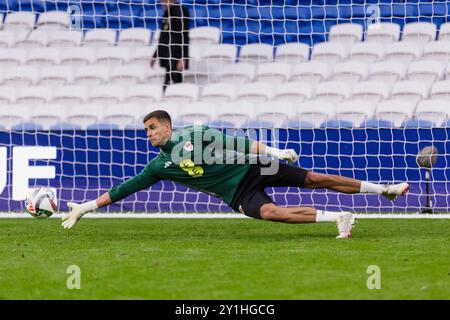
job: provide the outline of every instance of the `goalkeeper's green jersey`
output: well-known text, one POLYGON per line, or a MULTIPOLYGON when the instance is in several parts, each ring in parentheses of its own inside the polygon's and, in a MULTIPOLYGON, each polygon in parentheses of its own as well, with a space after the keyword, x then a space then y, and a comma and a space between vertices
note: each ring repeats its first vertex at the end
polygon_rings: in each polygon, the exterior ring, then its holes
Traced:
POLYGON ((205 126, 194 126, 185 128, 180 131, 173 133, 169 141, 161 148, 161 152, 147 164, 140 174, 111 189, 109 193, 112 202, 116 202, 136 192, 147 188, 161 180, 171 180, 222 199, 229 205, 239 184, 250 168, 247 156, 250 152, 251 140, 241 137, 226 135, 219 131, 205 126))

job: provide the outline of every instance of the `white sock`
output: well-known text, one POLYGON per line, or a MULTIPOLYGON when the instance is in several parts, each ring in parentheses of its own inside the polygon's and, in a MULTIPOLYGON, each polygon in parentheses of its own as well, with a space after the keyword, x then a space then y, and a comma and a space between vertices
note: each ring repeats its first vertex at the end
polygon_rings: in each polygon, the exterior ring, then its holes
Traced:
POLYGON ((360 193, 368 193, 377 194, 381 195, 384 191, 385 190, 385 186, 383 185, 376 184, 365 181, 361 181, 360 193))
POLYGON ((316 219, 316 223, 323 222, 336 222, 337 218, 341 212, 333 212, 321 210, 317 210, 316 219))

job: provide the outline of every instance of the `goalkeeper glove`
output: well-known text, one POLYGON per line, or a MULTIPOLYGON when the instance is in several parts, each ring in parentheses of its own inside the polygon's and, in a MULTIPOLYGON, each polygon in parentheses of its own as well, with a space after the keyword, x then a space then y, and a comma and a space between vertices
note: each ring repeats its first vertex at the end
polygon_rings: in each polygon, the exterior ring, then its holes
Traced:
POLYGON ((79 204, 72 202, 68 202, 67 205, 71 210, 68 214, 63 214, 62 219, 62 224, 61 224, 64 228, 65 229, 69 229, 73 227, 81 218, 83 215, 98 208, 98 206, 95 199, 92 201, 88 202, 80 204, 79 204))
POLYGON ((281 160, 286 160, 290 163, 295 162, 298 160, 298 156, 294 149, 288 149, 282 150, 275 148, 273 148, 266 146, 265 153, 266 155, 273 156, 281 160))

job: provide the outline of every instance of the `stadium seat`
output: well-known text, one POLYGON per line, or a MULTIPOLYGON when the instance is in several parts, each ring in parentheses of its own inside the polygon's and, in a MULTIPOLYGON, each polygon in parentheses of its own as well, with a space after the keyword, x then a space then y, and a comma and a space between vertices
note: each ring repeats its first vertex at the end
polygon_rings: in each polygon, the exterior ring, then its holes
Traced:
POLYGON ((53 131, 72 130, 82 130, 82 127, 79 125, 72 123, 62 122, 60 122, 50 127, 50 130, 53 131))
POLYGON ((178 115, 176 120, 180 121, 186 125, 190 125, 199 124, 205 125, 217 117, 219 110, 219 108, 217 104, 209 102, 199 102, 197 101, 185 104, 184 104, 178 115))
POLYGON ((368 120, 374 117, 375 111, 375 105, 365 100, 353 100, 342 102, 336 105, 336 113, 335 117, 337 120, 351 122, 354 127, 359 127, 363 122, 368 120))
POLYGON ((264 82, 273 84, 277 84, 287 82, 290 77, 290 73, 291 67, 288 63, 274 62, 270 62, 272 63, 267 63, 259 64, 257 67, 256 73, 254 81, 260 82, 264 82))
POLYGON ((250 120, 246 120, 241 126, 242 128, 253 129, 267 129, 276 128, 275 124, 273 122, 264 120, 256 119, 248 119, 250 120))
POLYGON ((284 128, 291 129, 312 129, 314 128, 314 124, 311 122, 298 119, 290 119, 286 121, 282 124, 283 129, 284 128))
POLYGON ((426 83, 430 85, 434 82, 443 78, 444 72, 444 64, 438 61, 428 60, 422 60, 418 61, 412 62, 409 66, 406 76, 408 80, 412 80, 421 81, 426 83))
POLYGON ((241 47, 239 58, 239 63, 248 63, 259 64, 273 61, 273 52, 274 48, 268 44, 260 43, 251 43, 253 44, 248 44, 241 47))
POLYGON ((19 124, 27 122, 31 113, 33 107, 27 104, 16 104, 12 105, 2 106, 2 112, 0 112, 0 125, 9 130, 13 127, 19 124))
POLYGON ((266 102, 257 104, 254 119, 260 121, 266 122, 266 126, 270 122, 274 128, 283 128, 283 123, 287 121, 294 113, 293 106, 290 102, 275 101, 266 102))
POLYGON ((73 82, 74 74, 74 69, 69 66, 49 66, 51 67, 42 68, 40 72, 39 79, 37 83, 40 85, 54 86, 58 86, 70 84, 73 82))
POLYGON ((34 131, 43 130, 43 126, 40 125, 35 123, 27 122, 22 122, 11 127, 11 131, 34 131))
POLYGON ((450 60, 450 42, 448 41, 434 41, 426 44, 424 48, 424 52, 422 58, 422 59, 427 60, 432 60, 439 61, 443 63, 448 63, 450 60))
POLYGON ((336 24, 331 26, 328 37, 328 41, 333 42, 337 42, 349 45, 354 43, 361 42, 363 35, 363 29, 362 25, 354 23, 344 23, 340 24, 336 24))
POLYGON ((16 99, 18 88, 14 86, 6 86, 2 85, 1 87, 0 85, 0 106, 1 106, 13 103, 17 100, 16 99))
POLYGON ((149 29, 138 27, 130 28, 124 29, 119 32, 117 44, 119 46, 128 46, 133 47, 146 46, 150 46, 151 31, 149 29))
POLYGON ((36 48, 34 49, 30 49, 27 57, 25 63, 26 64, 31 66, 35 66, 43 68, 60 64, 60 57, 59 50, 52 48, 36 48))
POLYGON ((420 58, 423 52, 422 46, 415 42, 409 41, 401 41, 399 42, 395 42, 386 47, 384 61, 396 62, 409 63, 420 58))
POLYGON ((129 87, 125 94, 124 99, 125 102, 138 104, 139 105, 145 105, 161 100, 162 96, 162 87, 157 85, 147 84, 138 84, 129 87))
POLYGON ((110 69, 106 66, 96 65, 90 65, 88 66, 81 66, 75 69, 75 72, 73 80, 74 84, 81 85, 90 86, 94 86, 108 83, 109 79, 109 73, 110 69))
POLYGON ((346 59, 349 53, 346 45, 338 42, 320 42, 322 43, 315 44, 312 50, 311 59, 316 62, 319 61, 327 63, 335 63, 346 59))
POLYGON ((105 131, 112 130, 119 130, 119 126, 117 124, 113 123, 106 123, 100 122, 98 123, 86 125, 86 130, 107 130, 105 131))
POLYGON ((235 99, 236 95, 236 89, 233 84, 225 83, 213 83, 211 84, 205 85, 201 91, 199 98, 199 101, 211 102, 220 103, 229 102, 235 99))
POLYGON ((155 47, 153 46, 144 46, 140 47, 136 47, 131 50, 131 56, 129 62, 131 64, 139 64, 147 66, 149 66, 150 60, 152 58, 155 51, 155 47))
POLYGON ((219 71, 218 78, 219 82, 236 84, 236 85, 245 83, 250 82, 254 79, 256 70, 256 66, 253 64, 241 62, 242 63, 232 64, 226 66, 221 70, 219 71))
POLYGON ((118 103, 123 101, 125 94, 125 88, 121 86, 117 85, 100 85, 95 87, 89 94, 88 101, 91 103, 96 103, 104 105, 108 105, 118 103))
POLYGON ((30 30, 35 27, 36 17, 35 13, 27 11, 18 11, 16 12, 12 12, 7 14, 4 20, 3 25, 3 30, 22 30, 20 29, 30 30))
POLYGON ((447 22, 440 25, 438 40, 441 41, 450 41, 450 22, 447 22))
POLYGON ((39 77, 39 69, 35 67, 29 66, 20 66, 16 67, 7 69, 2 76, 4 85, 20 87, 28 86, 33 85, 38 81, 39 77))
POLYGON ((132 86, 144 82, 147 73, 146 72, 147 69, 139 65, 122 65, 114 68, 110 75, 109 82, 112 84, 128 86, 132 86))
POLYGON ((76 47, 81 46, 82 41, 83 37, 83 32, 78 30, 56 30, 51 33, 47 45, 50 47, 60 47, 58 48, 67 47, 76 47))
POLYGON ((115 44, 116 40, 117 33, 116 30, 99 28, 100 29, 93 29, 86 31, 82 44, 85 46, 96 47, 113 46, 115 44))
POLYGON ((329 119, 331 120, 327 120, 320 124, 320 128, 325 129, 345 129, 352 128, 354 127, 354 123, 352 121, 336 119, 329 119))
POLYGON ((414 106, 419 101, 428 97, 430 86, 424 82, 411 80, 404 80, 406 81, 401 81, 394 84, 392 88, 391 95, 391 99, 396 100, 401 100, 411 102, 414 106))
POLYGON ((164 101, 171 101, 179 103, 187 103, 196 101, 198 97, 199 93, 199 88, 196 84, 181 83, 177 83, 167 86, 167 87, 163 97, 164 101))
POLYGON ((218 129, 233 128, 234 128, 235 124, 233 122, 218 120, 214 120, 208 123, 208 125, 209 127, 218 129))
POLYGON ((46 104, 45 106, 38 108, 32 108, 29 121, 32 123, 42 126, 43 130, 49 130, 53 126, 64 121, 67 111, 65 106, 60 104, 46 104))
POLYGON ((417 119, 407 119, 409 120, 405 120, 401 125, 402 128, 409 129, 429 128, 430 128, 434 127, 434 123, 432 121, 417 119))
POLYGON ((448 100, 433 99, 429 100, 424 100, 419 102, 416 108, 414 116, 417 120, 421 120, 430 121, 433 123, 433 126, 440 126, 446 122, 450 117, 450 110, 448 107, 448 100))
POLYGON ((331 68, 327 63, 318 61, 308 61, 306 62, 302 62, 295 64, 291 74, 290 81, 297 81, 309 83, 317 83, 328 79, 331 73, 331 68))
POLYGON ((80 104, 75 107, 67 108, 66 118, 64 122, 69 123, 75 124, 79 126, 83 129, 85 129, 90 125, 98 123, 103 116, 103 110, 101 105, 97 104, 80 104))
POLYGON ((301 102, 312 98, 314 93, 314 89, 313 84, 310 83, 297 81, 298 82, 291 82, 285 83, 276 87, 274 92, 273 99, 275 101, 297 102, 301 102))
POLYGON ((233 64, 236 62, 238 48, 234 45, 228 44, 218 44, 216 45, 208 46, 202 54, 201 59, 203 63, 208 63, 211 67, 218 66, 215 68, 221 68, 226 65, 233 64))
POLYGON ((392 84, 398 81, 403 80, 406 74, 407 69, 406 65, 400 62, 388 62, 382 61, 384 62, 376 62, 371 65, 368 77, 368 80, 375 81, 384 82, 388 84, 392 84))
POLYGON ((47 29, 54 30, 67 29, 71 26, 70 15, 65 11, 47 11, 41 13, 38 18, 36 25, 37 29, 47 29))
POLYGON ((1 49, 0 52, 0 67, 3 68, 15 67, 19 65, 24 64, 26 59, 27 51, 24 49, 6 48, 8 49, 1 49))
POLYGON ((142 129, 142 107, 139 105, 131 103, 121 103, 113 105, 109 105, 103 108, 101 123, 113 125, 117 125, 118 129, 125 129, 126 126, 132 124, 136 122, 140 122, 142 129))
POLYGON ((380 120, 386 120, 392 122, 395 127, 400 127, 403 122, 408 119, 412 118, 414 111, 415 105, 407 101, 401 100, 387 100, 380 103, 377 107, 375 113, 375 119, 380 120))
POLYGON ((302 43, 286 43, 279 45, 276 49, 275 61, 280 62, 293 64, 309 60, 310 50, 309 45, 302 43))
POLYGON ((332 77, 331 75, 330 80, 346 82, 352 84, 364 80, 367 76, 369 72, 369 65, 362 62, 347 61, 345 62, 339 62, 334 65, 332 77))
POLYGON ((375 42, 362 42, 354 44, 351 48, 349 56, 350 60, 355 62, 372 63, 382 60, 384 56, 384 47, 375 42))
POLYGON ((95 64, 101 64, 114 67, 115 66, 125 64, 130 61, 131 55, 131 51, 129 47, 121 47, 117 46, 115 47, 99 48, 96 53, 96 57, 94 61, 95 64))
POLYGON ((225 103, 220 105, 219 112, 216 120, 229 122, 233 123, 233 127, 237 128, 241 128, 245 121, 250 120, 255 114, 256 109, 254 103, 244 102, 233 102, 229 103, 225 103))
POLYGON ((19 40, 16 40, 15 45, 15 47, 20 48, 28 49, 33 48, 46 47, 50 38, 51 32, 52 31, 47 30, 43 30, 37 29, 39 30, 33 30, 29 33, 27 37, 19 40))
POLYGON ((164 84, 165 80, 166 73, 166 69, 155 65, 152 69, 147 66, 143 66, 143 67, 145 71, 145 76, 144 83, 145 83, 162 86, 164 84))
POLYGON ((273 95, 273 85, 266 83, 254 82, 252 83, 248 83, 238 87, 236 95, 236 100, 241 101, 256 103, 264 102, 270 100, 273 95))
POLYGON ((72 48, 67 48, 62 51, 60 57, 60 65, 66 65, 76 67, 87 65, 93 63, 95 58, 95 49, 87 47, 76 47, 72 48))
POLYGON ((362 100, 367 102, 374 106, 379 102, 385 99, 389 98, 391 89, 390 85, 384 82, 376 81, 365 81, 354 84, 351 97, 352 100, 362 100))
POLYGON ((58 87, 54 89, 52 101, 54 103, 58 103, 66 105, 76 105, 87 101, 88 93, 88 87, 79 85, 68 85, 64 86, 58 87))
POLYGON ((201 46, 217 44, 220 42, 221 35, 221 32, 219 28, 206 26, 202 26, 204 27, 198 27, 190 29, 189 34, 190 45, 203 45, 201 46))
POLYGON ((380 119, 370 119, 362 123, 360 127, 363 128, 379 129, 382 128, 392 128, 395 126, 393 122, 388 120, 380 119))
POLYGON ((410 41, 419 43, 421 45, 426 44, 424 43, 435 41, 436 37, 436 33, 437 29, 436 24, 429 22, 411 22, 413 23, 408 23, 404 25, 402 35, 402 41, 410 41))
POLYGON ((333 103, 337 103, 349 98, 351 94, 351 87, 348 83, 344 82, 334 81, 323 82, 319 83, 315 89, 315 100, 328 101, 333 103))
POLYGON ((34 106, 50 102, 52 98, 52 88, 47 86, 30 86, 28 87, 23 87, 18 90, 17 96, 16 103, 26 103, 34 106))
POLYGON ((12 30, 0 30, 0 48, 13 48, 17 42, 19 42, 27 38, 28 34, 28 31, 23 31, 19 32, 12 30))
POLYGON ((393 42, 397 42, 400 38, 400 25, 396 23, 385 22, 378 23, 368 24, 368 28, 365 37, 365 41, 382 43, 383 44, 389 44, 393 42))
POLYGON ((335 117, 335 107, 333 103, 326 101, 307 101, 299 104, 295 105, 293 113, 291 120, 300 121, 307 121, 313 123, 314 127, 317 128, 325 121, 331 119, 335 117))
POLYGON ((440 81, 434 83, 431 88, 430 91, 430 99, 436 99, 449 100, 450 98, 450 79, 446 80, 440 81))

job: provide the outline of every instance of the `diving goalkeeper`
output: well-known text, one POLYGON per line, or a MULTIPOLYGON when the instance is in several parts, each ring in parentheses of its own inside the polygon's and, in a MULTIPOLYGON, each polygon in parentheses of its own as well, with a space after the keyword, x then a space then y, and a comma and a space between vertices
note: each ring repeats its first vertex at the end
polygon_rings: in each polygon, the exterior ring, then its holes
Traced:
POLYGON ((187 127, 174 133, 170 115, 161 109, 150 113, 143 119, 144 127, 148 138, 154 147, 159 147, 161 151, 153 160, 148 163, 141 173, 106 192, 95 200, 79 204, 68 202, 69 212, 62 216, 62 226, 66 229, 72 228, 84 214, 119 201, 134 193, 148 188, 160 180, 171 180, 192 188, 220 198, 234 209, 252 218, 289 223, 302 223, 325 222, 336 223, 338 230, 338 238, 349 238, 355 219, 351 212, 331 212, 308 207, 280 207, 264 192, 265 187, 286 187, 290 186, 310 189, 325 188, 349 194, 358 193, 368 193, 382 195, 392 200, 408 192, 410 186, 405 182, 393 185, 381 185, 336 175, 318 173, 275 161, 270 158, 276 158, 290 162, 297 162, 298 156, 293 149, 282 150, 270 147, 260 142, 241 137, 226 135, 218 130, 202 126, 187 127), (250 159, 258 159, 251 163, 250 159))

